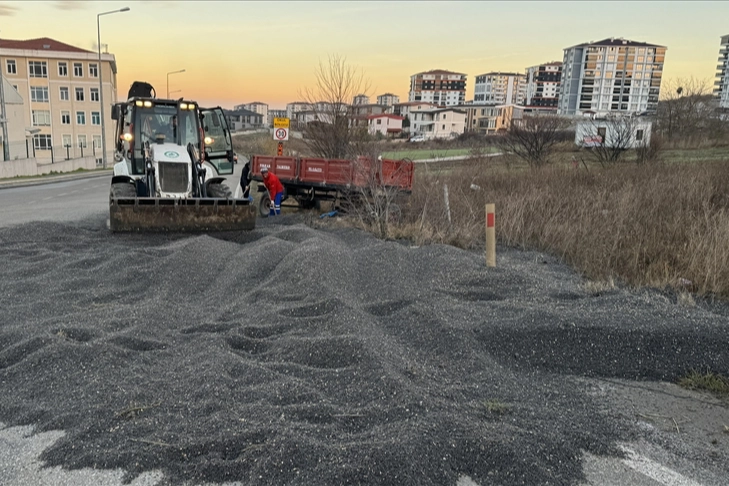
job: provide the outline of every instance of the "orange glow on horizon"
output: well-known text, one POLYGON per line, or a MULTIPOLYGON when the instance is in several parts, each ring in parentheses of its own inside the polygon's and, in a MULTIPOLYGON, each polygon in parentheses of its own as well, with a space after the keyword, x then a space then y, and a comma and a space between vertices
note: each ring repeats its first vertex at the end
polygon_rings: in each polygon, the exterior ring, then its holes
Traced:
POLYGON ((523 71, 529 66, 562 59, 564 47, 614 36, 668 46, 663 80, 693 77, 714 83, 720 36, 728 34, 729 2, 666 2, 630 2, 631 16, 612 2, 572 2, 567 12, 563 3, 543 2, 268 2, 1 2, 0 15, 6 16, 1 37, 20 40, 46 36, 96 53, 96 14, 129 6, 130 11, 100 17, 101 41, 116 58, 118 94, 123 99, 134 80, 151 82, 160 97, 166 96, 168 72, 186 70, 169 77, 171 97, 183 97, 207 105, 229 107, 259 100, 281 110, 290 102, 300 100, 304 87, 315 88, 315 71, 320 61, 333 54, 345 56, 349 65, 360 68, 371 83, 370 98, 389 92, 406 102, 411 74, 439 68, 468 74, 466 99, 472 99, 475 75, 491 71, 523 71), (601 19, 598 25, 585 19, 594 19, 597 11, 601 19))

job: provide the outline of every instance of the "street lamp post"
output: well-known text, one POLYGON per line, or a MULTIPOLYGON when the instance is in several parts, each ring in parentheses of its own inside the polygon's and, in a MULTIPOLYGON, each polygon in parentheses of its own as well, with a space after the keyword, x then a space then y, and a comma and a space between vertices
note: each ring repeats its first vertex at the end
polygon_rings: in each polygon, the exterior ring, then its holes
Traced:
POLYGON ((130 7, 125 7, 120 9, 97 14, 97 35, 98 57, 99 92, 100 111, 101 119, 102 158, 103 168, 106 169, 107 167, 106 141, 105 132, 105 118, 104 109, 103 86, 102 78, 103 68, 101 57, 100 26, 100 17, 104 15, 129 11, 130 7))
POLYGON ((169 76, 173 74, 181 73, 185 72, 185 69, 180 70, 167 73, 167 98, 168 100, 170 95, 169 86, 169 76))

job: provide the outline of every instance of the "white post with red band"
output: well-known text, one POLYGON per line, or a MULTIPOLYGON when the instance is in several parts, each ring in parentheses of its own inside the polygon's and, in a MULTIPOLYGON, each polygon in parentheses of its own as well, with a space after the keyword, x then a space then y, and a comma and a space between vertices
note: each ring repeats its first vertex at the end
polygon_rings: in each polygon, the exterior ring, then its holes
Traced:
POLYGON ((486 216, 486 263, 488 267, 496 267, 496 248, 495 225, 495 204, 486 204, 485 208, 486 216))

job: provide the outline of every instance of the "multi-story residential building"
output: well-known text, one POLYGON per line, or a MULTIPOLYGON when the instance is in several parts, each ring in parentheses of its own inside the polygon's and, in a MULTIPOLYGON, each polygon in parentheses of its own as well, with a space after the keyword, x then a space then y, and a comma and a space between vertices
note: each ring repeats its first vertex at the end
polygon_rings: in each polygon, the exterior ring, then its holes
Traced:
POLYGON ((514 73, 491 72, 486 74, 477 75, 474 87, 474 103, 519 104, 523 104, 526 98, 526 76, 522 74, 514 73))
POLYGON ((522 118, 525 107, 511 104, 509 105, 500 105, 492 103, 482 104, 471 103, 462 105, 456 108, 466 113, 466 131, 479 132, 487 134, 494 134, 511 129, 512 120, 522 118))
POLYGON ((418 73, 411 76, 410 88, 408 101, 413 102, 425 102, 434 103, 440 106, 453 106, 461 104, 465 101, 466 85, 466 74, 459 73, 443 70, 433 70, 431 71, 418 73))
POLYGON ((247 109, 241 108, 224 111, 231 131, 235 131, 265 128, 263 115, 247 109))
POLYGON ((427 139, 444 138, 448 138, 460 135, 465 132, 466 118, 466 112, 455 108, 436 108, 434 109, 417 111, 413 113, 410 122, 410 132, 423 136, 427 139))
POLYGON ((599 116, 609 113, 638 113, 655 114, 658 102, 664 62, 667 48, 663 46, 617 38, 611 38, 596 42, 589 42, 564 49, 562 77, 558 105, 558 114, 573 115, 588 112, 599 116))
POLYGON ((287 118, 287 110, 285 109, 269 109, 268 112, 268 120, 267 122, 269 126, 273 126, 274 118, 287 118))
POLYGON ((404 118, 400 116, 389 114, 376 114, 367 116, 368 128, 368 132, 372 135, 379 134, 383 136, 394 136, 402 133, 402 123, 404 118))
POLYGON ((247 110, 256 113, 260 114, 262 117, 263 123, 268 123, 268 105, 265 103, 256 101, 256 102, 247 103, 234 106, 234 110, 240 111, 241 110, 247 110))
POLYGON ((557 110, 559 92, 561 80, 562 66, 562 62, 552 62, 530 67, 526 69, 526 88, 524 105, 529 107, 538 108, 547 108, 557 110))
MULTIPOLYGON (((401 116, 408 119, 409 123, 413 118, 414 113, 422 111, 432 110, 438 108, 438 105, 433 103, 415 102, 406 102, 404 103, 400 103, 393 105, 393 114, 401 116)), ((405 131, 411 131, 412 125, 411 123, 405 129, 405 131)))
POLYGON ((399 103, 399 96, 395 95, 391 93, 385 93, 377 96, 377 104, 382 105, 391 106, 399 103))
POLYGON ((721 42, 720 46, 717 70, 717 79, 715 82, 714 94, 716 94, 719 100, 719 107, 729 109, 729 35, 721 36, 721 42))
POLYGON ((360 105, 352 105, 351 110, 352 114, 357 115, 371 115, 387 113, 392 109, 386 105, 374 104, 362 104, 360 105))
POLYGON ((0 40, 0 67, 3 71, 3 75, 24 100, 25 127, 31 126, 38 131, 32 135, 33 147, 37 158, 64 157, 67 153, 71 156, 94 155, 101 162, 101 112, 99 78, 101 73, 103 84, 103 98, 105 105, 105 123, 107 146, 107 160, 112 155, 114 144, 114 124, 111 118, 111 105, 117 102, 116 61, 113 54, 101 53, 101 64, 98 53, 76 47, 48 38, 39 38, 28 40, 0 40))
POLYGON ((359 94, 355 96, 354 96, 352 104, 355 105, 366 105, 370 104, 370 99, 368 95, 364 94, 359 94))
POLYGON ((299 101, 297 102, 287 103, 286 110, 287 114, 286 117, 293 121, 296 118, 295 113, 303 111, 309 111, 313 109, 311 103, 299 101))

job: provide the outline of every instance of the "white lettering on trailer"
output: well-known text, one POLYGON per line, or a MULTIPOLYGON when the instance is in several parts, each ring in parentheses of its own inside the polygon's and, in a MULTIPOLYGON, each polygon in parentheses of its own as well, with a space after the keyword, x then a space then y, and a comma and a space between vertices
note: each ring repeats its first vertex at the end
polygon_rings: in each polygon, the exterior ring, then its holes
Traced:
POLYGON ((322 168, 314 167, 309 167, 308 166, 307 171, 320 173, 323 172, 322 168))
POLYGON ((277 165, 277 169, 282 170, 289 170, 291 169, 290 166, 287 166, 277 165))

